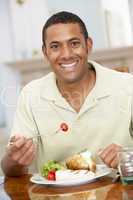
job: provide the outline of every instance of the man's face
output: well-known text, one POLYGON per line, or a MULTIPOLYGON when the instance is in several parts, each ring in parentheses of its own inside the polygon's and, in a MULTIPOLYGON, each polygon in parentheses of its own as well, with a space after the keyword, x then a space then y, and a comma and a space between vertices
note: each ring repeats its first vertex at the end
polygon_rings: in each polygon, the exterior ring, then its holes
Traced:
POLYGON ((46 32, 45 47, 43 47, 43 52, 44 54, 47 58, 53 70, 56 74, 57 80, 60 80, 61 82, 68 83, 74 83, 81 80, 85 76, 88 69, 87 65, 87 61, 88 55, 90 52, 92 46, 92 42, 90 38, 86 41, 82 32, 81 31, 79 24, 75 23, 76 24, 72 23, 64 24, 60 23, 51 26, 47 28, 46 32))

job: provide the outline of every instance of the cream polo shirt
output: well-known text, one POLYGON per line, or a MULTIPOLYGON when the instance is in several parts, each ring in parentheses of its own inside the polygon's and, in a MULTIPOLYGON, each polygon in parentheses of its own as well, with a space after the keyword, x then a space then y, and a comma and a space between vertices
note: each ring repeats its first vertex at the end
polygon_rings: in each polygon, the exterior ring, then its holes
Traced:
POLYGON ((96 82, 94 87, 86 99, 79 113, 76 112, 61 95, 56 85, 56 79, 54 73, 52 72, 40 79, 33 81, 23 88, 19 98, 12 134, 20 133, 27 137, 32 137, 41 134, 41 139, 34 139, 38 146, 38 152, 35 160, 33 164, 35 168, 39 170, 41 165, 45 162, 52 159, 59 161, 65 160, 68 156, 81 151, 86 148, 96 154, 100 148, 104 148, 113 142, 125 146, 133 146, 133 141, 130 136, 129 129, 132 131, 131 126, 131 106, 133 102, 132 98, 133 88, 133 75, 114 71, 103 67, 95 62, 89 61, 95 69, 96 73, 96 82), (67 132, 62 132, 59 128, 62 122, 65 122, 69 128, 67 132), (56 130, 59 130, 56 134, 56 130))

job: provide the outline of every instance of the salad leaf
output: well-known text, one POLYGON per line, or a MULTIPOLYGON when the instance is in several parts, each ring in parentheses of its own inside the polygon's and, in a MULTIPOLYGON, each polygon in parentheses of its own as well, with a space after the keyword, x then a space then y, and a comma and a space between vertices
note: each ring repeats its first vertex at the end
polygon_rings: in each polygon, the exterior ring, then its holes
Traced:
POLYGON ((49 161, 42 166, 41 171, 41 175, 45 177, 47 177, 49 172, 51 171, 55 171, 59 170, 64 169, 64 166, 59 163, 58 162, 54 160, 51 160, 49 161))

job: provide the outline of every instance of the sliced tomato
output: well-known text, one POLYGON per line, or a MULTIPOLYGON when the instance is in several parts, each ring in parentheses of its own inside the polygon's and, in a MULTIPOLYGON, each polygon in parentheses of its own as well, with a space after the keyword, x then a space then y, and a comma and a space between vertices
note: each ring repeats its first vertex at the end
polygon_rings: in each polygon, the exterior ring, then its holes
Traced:
POLYGON ((56 175, 54 170, 50 171, 49 172, 47 178, 49 180, 56 180, 56 175))

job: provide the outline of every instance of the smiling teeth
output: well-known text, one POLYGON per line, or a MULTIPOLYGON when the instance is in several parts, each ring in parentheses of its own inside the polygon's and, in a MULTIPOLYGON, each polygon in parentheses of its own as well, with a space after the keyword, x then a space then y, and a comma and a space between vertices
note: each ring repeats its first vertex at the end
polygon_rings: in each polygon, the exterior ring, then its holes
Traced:
POLYGON ((67 67, 65 68, 69 67, 73 67, 76 63, 75 61, 74 63, 68 64, 62 64, 62 67, 67 67))

